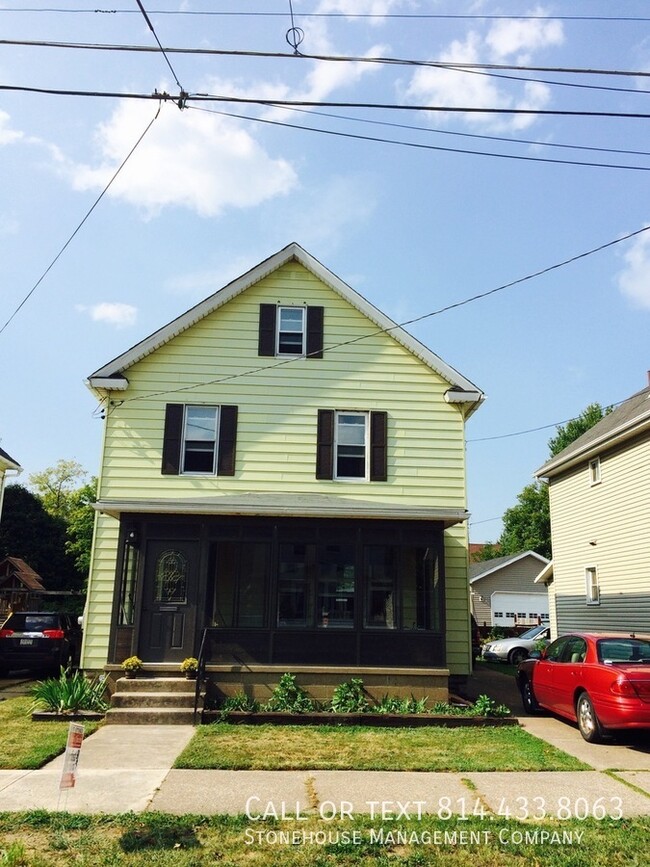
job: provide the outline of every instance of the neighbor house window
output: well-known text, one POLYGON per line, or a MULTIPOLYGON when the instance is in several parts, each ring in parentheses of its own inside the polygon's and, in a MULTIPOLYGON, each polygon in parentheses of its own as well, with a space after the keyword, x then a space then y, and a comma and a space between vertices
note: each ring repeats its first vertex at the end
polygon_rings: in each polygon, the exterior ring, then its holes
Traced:
POLYGON ((318 410, 316 478, 321 479, 375 481, 387 481, 387 414, 383 412, 364 412, 352 410, 318 410))
POLYGON ((595 458, 589 462, 589 475, 590 485, 595 485, 601 482, 601 471, 600 458, 595 458))
POLYGON ((600 600, 599 583, 597 568, 598 567, 593 566, 585 568, 586 592, 586 600, 587 604, 599 604, 600 600))
POLYGON ((323 330, 324 308, 319 306, 294 306, 278 304, 260 304, 259 316, 258 355, 263 356, 305 356, 309 358, 323 358, 323 330))
POLYGON ((166 404, 161 473, 168 475, 190 474, 205 475, 235 475, 235 453, 238 411, 236 406, 223 405, 219 406, 166 404))

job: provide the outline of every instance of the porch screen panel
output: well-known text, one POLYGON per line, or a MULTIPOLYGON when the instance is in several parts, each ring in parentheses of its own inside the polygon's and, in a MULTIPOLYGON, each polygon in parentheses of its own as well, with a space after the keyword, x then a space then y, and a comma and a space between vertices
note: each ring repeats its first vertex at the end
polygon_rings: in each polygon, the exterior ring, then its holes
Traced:
POLYGON ((355 549, 353 545, 324 545, 319 547, 318 558, 318 580, 317 625, 321 627, 354 628, 355 562, 355 549))
POLYGON ((236 625, 240 627, 259 628, 266 625, 267 596, 270 551, 270 546, 263 543, 253 543, 243 542, 241 551, 237 619, 236 625))
POLYGON ((214 622, 216 626, 225 627, 234 626, 235 598, 237 575, 237 563, 238 543, 224 541, 218 543, 216 552, 214 602, 214 622))
POLYGON ((315 545, 284 543, 279 546, 278 579, 278 608, 277 617, 278 627, 297 627, 314 626, 313 565, 315 557, 315 545))
POLYGON ((436 553, 432 548, 416 547, 407 547, 402 550, 400 570, 402 628, 406 630, 419 630, 440 631, 440 605, 438 585, 437 558, 436 553))
POLYGON ((398 613, 396 603, 396 587, 399 557, 399 550, 398 546, 382 545, 372 545, 364 547, 364 572, 366 591, 364 625, 368 627, 394 629, 398 627, 398 613))

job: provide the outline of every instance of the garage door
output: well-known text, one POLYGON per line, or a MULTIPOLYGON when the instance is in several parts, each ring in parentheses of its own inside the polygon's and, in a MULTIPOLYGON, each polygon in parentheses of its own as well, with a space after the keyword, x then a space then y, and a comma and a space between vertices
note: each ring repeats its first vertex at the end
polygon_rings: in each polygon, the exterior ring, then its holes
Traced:
POLYGON ((516 593, 497 591, 491 595, 492 626, 536 625, 541 622, 548 622, 548 598, 546 593, 516 593))

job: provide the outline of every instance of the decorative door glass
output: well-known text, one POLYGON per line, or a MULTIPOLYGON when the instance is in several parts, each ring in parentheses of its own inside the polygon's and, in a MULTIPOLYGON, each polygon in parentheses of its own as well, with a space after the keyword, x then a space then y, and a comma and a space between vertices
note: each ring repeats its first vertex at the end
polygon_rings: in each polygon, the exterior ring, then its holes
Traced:
POLYGON ((186 557, 179 551, 168 550, 160 554, 156 565, 155 582, 155 592, 154 601, 158 603, 168 603, 185 604, 187 600, 187 584, 188 566, 186 557))

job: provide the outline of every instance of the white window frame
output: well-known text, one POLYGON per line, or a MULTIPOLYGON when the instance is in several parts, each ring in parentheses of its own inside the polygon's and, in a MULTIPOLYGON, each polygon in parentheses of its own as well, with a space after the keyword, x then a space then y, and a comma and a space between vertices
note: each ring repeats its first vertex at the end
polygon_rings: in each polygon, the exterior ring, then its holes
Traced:
POLYGON ((216 475, 217 469, 218 444, 219 434, 220 410, 219 406, 211 405, 192 404, 184 406, 183 429, 181 448, 181 465, 180 474, 185 475, 194 475, 209 476, 216 475), (210 410, 214 411, 214 436, 213 440, 206 440, 206 442, 212 442, 212 470, 200 470, 186 469, 187 447, 187 443, 193 441, 188 439, 187 433, 189 417, 193 409, 204 410, 210 410))
POLYGON ((600 457, 597 457, 589 461, 589 482, 590 486, 594 486, 601 483, 601 466, 600 457))
POLYGON ((587 566, 585 569, 585 581, 586 603, 588 605, 600 605, 600 588, 598 570, 596 566, 587 566))
POLYGON ((334 420, 334 443, 333 466, 333 479, 346 482, 365 482, 369 481, 370 454, 369 440, 370 428, 370 414, 368 411, 344 410, 339 411, 335 411, 334 420), (339 440, 339 419, 344 416, 356 416, 364 419, 364 476, 346 476, 338 474, 339 440))
MULTIPOLYGON (((304 306, 278 305, 276 315, 275 355, 282 357, 301 357, 305 355, 306 351, 306 346, 307 308, 304 306), (281 326, 282 314, 284 310, 293 312, 297 311, 301 313, 301 328, 300 332, 301 338, 301 351, 296 353, 281 351, 280 346, 280 337, 282 330, 281 326)), ((298 333, 297 331, 292 333, 298 333)))

